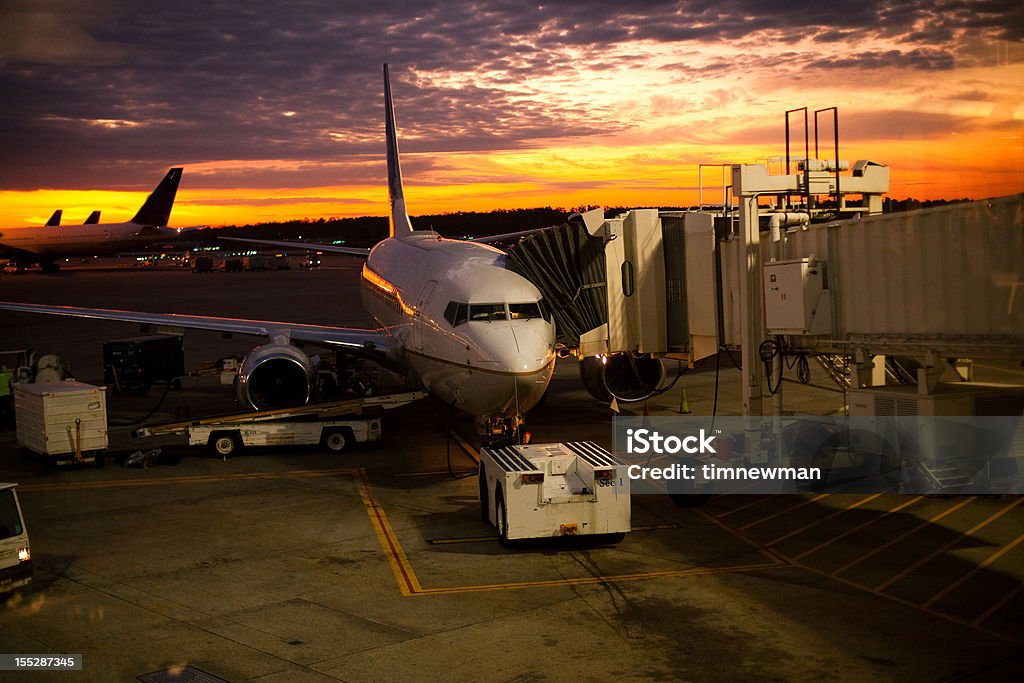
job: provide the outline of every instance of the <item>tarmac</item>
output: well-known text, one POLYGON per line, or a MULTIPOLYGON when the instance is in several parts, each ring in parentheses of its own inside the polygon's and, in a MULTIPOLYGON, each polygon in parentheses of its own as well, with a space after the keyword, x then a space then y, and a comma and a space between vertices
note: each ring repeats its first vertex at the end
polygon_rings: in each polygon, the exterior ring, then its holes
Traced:
MULTIPOLYGON (((82 654, 83 670, 0 674, 13 680, 82 681, 684 680, 1017 681, 1024 668, 1024 508, 1021 497, 936 497, 864 493, 716 496, 701 507, 679 508, 665 495, 632 496, 633 531, 617 546, 558 541, 505 550, 478 514, 473 420, 429 398, 386 413, 381 443, 334 456, 312 447, 249 449, 226 461, 172 437, 140 441, 131 437, 132 422, 152 424, 234 410, 233 390, 212 376, 184 378, 182 390, 153 387, 146 396, 108 393, 113 457, 158 446, 163 455, 157 466, 49 469, 23 457, 11 431, 0 432, 0 481, 17 481, 32 544, 35 580, 0 606, 0 654, 82 654)), ((373 325, 357 303, 358 261, 338 258, 313 271, 194 274, 184 270, 90 269, 0 277, 0 299, 351 326, 373 325)), ((0 324, 0 351, 25 348, 62 355, 80 381, 102 383, 102 341, 139 335, 134 325, 5 313, 0 324)), ((613 411, 585 393, 572 361, 560 361, 547 398, 527 419, 535 441, 591 440, 611 446, 613 411)), ((683 372, 672 388, 649 402, 650 415, 710 414, 716 397, 714 364, 683 372)), ((786 383, 786 408, 805 415, 841 412, 844 395, 815 367, 810 387, 786 383)), ((244 352, 259 342, 204 332, 186 333, 186 367, 244 352)), ((724 354, 718 372, 717 414, 740 415, 740 374, 724 354)), ((977 371, 1021 382, 1021 370, 981 366, 977 371)), ((383 390, 401 379, 368 368, 383 390)), ((622 414, 640 414, 641 405, 627 404, 622 414)))

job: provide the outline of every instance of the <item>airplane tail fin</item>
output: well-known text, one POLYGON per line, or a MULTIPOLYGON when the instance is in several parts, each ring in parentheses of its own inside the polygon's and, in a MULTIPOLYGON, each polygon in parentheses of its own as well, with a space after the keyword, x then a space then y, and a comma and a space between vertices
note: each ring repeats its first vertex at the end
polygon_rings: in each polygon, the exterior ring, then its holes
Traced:
POLYGON ((143 225, 166 226, 171 212, 182 173, 182 168, 171 168, 164 178, 149 196, 139 211, 132 220, 133 223, 143 225))
POLYGON ((61 221, 62 215, 62 210, 57 208, 52 215, 45 225, 50 227, 59 226, 61 221))
POLYGON ((399 158, 395 118, 391 90, 388 63, 383 66, 385 94, 386 139, 386 152, 388 173, 389 198, 391 211, 390 218, 390 234, 394 237, 400 237, 414 232, 406 209, 399 158))
POLYGON ((100 219, 101 211, 95 209, 84 222, 84 225, 98 224, 100 219))

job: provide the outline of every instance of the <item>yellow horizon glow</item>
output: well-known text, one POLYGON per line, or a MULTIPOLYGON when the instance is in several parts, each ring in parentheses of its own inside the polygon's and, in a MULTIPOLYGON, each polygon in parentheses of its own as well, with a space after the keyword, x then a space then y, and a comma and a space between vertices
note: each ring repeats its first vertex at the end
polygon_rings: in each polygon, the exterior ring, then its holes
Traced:
MULTIPOLYGON (((583 146, 551 146, 538 149, 480 154, 461 153, 433 155, 431 168, 424 178, 405 177, 405 194, 412 215, 543 207, 568 208, 589 205, 616 207, 688 206, 697 204, 698 163, 759 163, 781 156, 781 150, 768 146, 717 146, 712 149, 691 145, 619 145, 610 142, 583 146)), ((842 156, 850 161, 867 158, 890 166, 892 180, 888 196, 898 199, 981 199, 1024 192, 1024 139, 1010 135, 999 137, 982 134, 967 135, 942 143, 932 140, 889 142, 879 154, 852 145, 842 156)), ((235 189, 187 188, 188 168, 171 215, 171 226, 209 225, 214 227, 337 217, 387 216, 386 184, 303 188, 235 189)), ((48 189, 28 191, 0 191, 0 225, 8 227, 44 225, 55 209, 63 209, 62 225, 81 224, 93 210, 101 210, 104 224, 130 221, 149 192, 93 191, 48 189)), ((716 201, 721 192, 717 173, 704 172, 705 201, 716 201)), ((402 159, 415 160, 415 154, 404 154, 402 159)))

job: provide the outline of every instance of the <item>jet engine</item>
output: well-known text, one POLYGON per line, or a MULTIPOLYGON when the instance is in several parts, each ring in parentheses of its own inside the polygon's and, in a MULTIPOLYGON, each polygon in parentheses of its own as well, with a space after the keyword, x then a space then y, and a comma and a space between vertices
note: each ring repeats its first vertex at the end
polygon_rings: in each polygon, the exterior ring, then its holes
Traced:
POLYGON ((315 374, 313 366, 308 356, 293 345, 272 343, 255 348, 247 354, 240 365, 236 382, 237 397, 240 404, 258 410, 264 410, 302 405, 308 402, 312 396, 315 385, 315 374))
POLYGON ((666 375, 666 369, 661 359, 647 354, 622 353, 603 357, 586 357, 580 363, 580 375, 585 387, 592 396, 603 402, 610 402, 613 397, 620 401, 638 401, 650 397, 662 384, 666 375))

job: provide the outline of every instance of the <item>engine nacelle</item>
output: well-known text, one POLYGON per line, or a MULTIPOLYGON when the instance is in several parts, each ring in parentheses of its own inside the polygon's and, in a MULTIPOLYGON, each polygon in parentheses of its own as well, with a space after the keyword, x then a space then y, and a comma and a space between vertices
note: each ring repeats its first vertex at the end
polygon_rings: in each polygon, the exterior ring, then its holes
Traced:
POLYGON ((661 359, 645 354, 622 353, 605 357, 586 357, 580 363, 580 375, 584 385, 590 394, 600 401, 609 402, 614 398, 626 402, 643 400, 655 393, 662 384, 666 375, 666 369, 661 359))
POLYGON ((311 399, 315 385, 315 372, 309 357, 297 348, 289 344, 272 344, 256 347, 246 355, 239 368, 236 383, 236 390, 239 403, 257 410, 263 410, 303 405, 311 399))

